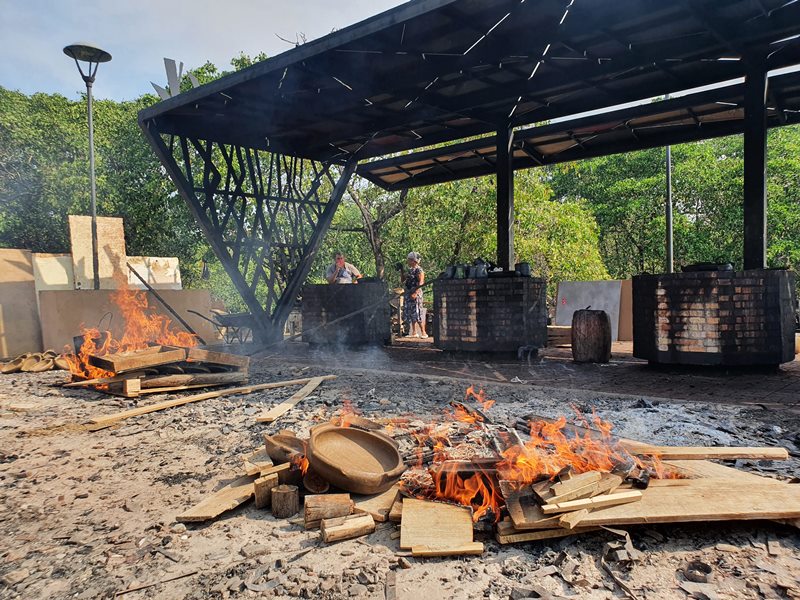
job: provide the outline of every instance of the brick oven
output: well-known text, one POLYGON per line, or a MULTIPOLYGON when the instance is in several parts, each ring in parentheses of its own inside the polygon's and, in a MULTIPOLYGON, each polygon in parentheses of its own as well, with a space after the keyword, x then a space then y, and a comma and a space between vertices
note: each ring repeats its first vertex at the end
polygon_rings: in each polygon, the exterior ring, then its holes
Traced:
POLYGON ((314 344, 335 344, 356 345, 372 343, 377 344, 387 344, 391 342, 390 314, 388 288, 382 281, 340 285, 307 285, 303 287, 301 308, 302 318, 303 341, 314 344), (320 326, 363 308, 366 310, 327 327, 320 326))
POLYGON ((641 275, 633 278, 634 342, 633 356, 658 364, 751 366, 762 365, 776 365, 793 360, 795 355, 795 275, 791 271, 755 269, 742 271, 708 271, 653 275, 641 275))
POLYGON ((435 345, 444 351, 516 352, 520 346, 542 347, 546 344, 547 327, 546 284, 542 279, 527 277, 506 277, 502 278, 457 279, 439 279, 434 282, 434 323, 433 332, 435 345))

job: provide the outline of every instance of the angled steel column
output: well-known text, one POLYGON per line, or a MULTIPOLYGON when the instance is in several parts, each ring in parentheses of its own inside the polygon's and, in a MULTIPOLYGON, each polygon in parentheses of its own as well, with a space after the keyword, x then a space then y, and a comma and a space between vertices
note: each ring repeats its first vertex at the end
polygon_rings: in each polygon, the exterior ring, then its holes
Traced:
POLYGON ((506 270, 512 270, 515 264, 514 241, 514 181, 513 158, 513 129, 509 127, 503 127, 497 130, 496 143, 497 148, 496 173, 496 196, 497 256, 497 265, 506 270))
POLYGON ((745 82, 744 107, 745 111, 744 120, 744 251, 744 269, 761 269, 766 267, 767 206, 766 185, 767 153, 767 115, 766 106, 768 82, 766 61, 763 56, 747 58, 747 72, 745 82))

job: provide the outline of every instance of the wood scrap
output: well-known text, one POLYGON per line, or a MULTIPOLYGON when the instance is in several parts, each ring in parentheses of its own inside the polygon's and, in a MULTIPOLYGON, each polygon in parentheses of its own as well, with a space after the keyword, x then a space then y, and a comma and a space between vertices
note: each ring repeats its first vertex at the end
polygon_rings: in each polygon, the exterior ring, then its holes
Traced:
POLYGON ((311 378, 304 386, 304 387, 289 398, 289 399, 274 406, 268 411, 256 419, 257 422, 268 423, 272 423, 304 399, 310 394, 322 383, 327 380, 334 379, 335 376, 328 376, 311 378))
POLYGON ((322 540, 327 543, 331 543, 359 537, 374 532, 376 527, 375 522, 371 515, 364 513, 360 513, 341 517, 337 517, 321 521, 320 526, 322 540))
POLYGON ((554 504, 550 504, 542 506, 542 512, 547 515, 579 510, 585 508, 592 509, 596 509, 620 505, 640 501, 642 497, 642 492, 634 490, 610 494, 601 495, 591 498, 587 498, 554 504))
POLYGON ((391 511, 399 495, 399 486, 396 484, 384 492, 378 494, 367 496, 354 496, 354 511, 357 512, 371 514, 376 522, 384 522, 388 520, 391 511))
POLYGON ((579 510, 562 514, 559 518, 558 523, 560 527, 567 529, 572 530, 579 526, 581 522, 589 513, 589 509, 585 508, 579 510))
POLYGON ((248 370, 250 362, 250 357, 246 356, 203 349, 196 347, 191 347, 187 353, 187 360, 191 361, 221 365, 237 367, 243 370, 248 370))
POLYGON ((554 496, 559 496, 599 481, 603 475, 598 471, 591 471, 572 476, 571 478, 565 481, 561 481, 553 484, 550 489, 554 496))
POLYGON ((266 450, 262 448, 242 456, 245 472, 248 475, 252 475, 265 474, 261 471, 265 471, 274 465, 266 450))
MULTIPOLYGON (((683 447, 638 445, 634 448, 627 448, 631 454, 642 456, 656 456, 664 460, 726 460, 743 459, 766 460, 787 460, 789 456, 787 449, 780 447, 683 447)), ((620 445, 627 446, 623 441, 620 445)))
POLYGON ((273 515, 278 518, 288 518, 293 516, 299 512, 299 491, 298 486, 282 484, 272 488, 271 495, 271 503, 273 515))
POLYGON ((98 426, 107 427, 126 419, 190 403, 231 395, 247 394, 266 389, 273 389, 309 383, 312 379, 299 379, 251 385, 212 391, 200 394, 174 399, 108 415, 91 418, 88 423, 98 426))
POLYGON ((556 504, 569 501, 597 496, 601 494, 607 493, 619 487, 623 482, 622 477, 616 474, 604 473, 599 481, 595 481, 588 485, 573 490, 558 496, 554 495, 547 498, 546 504, 556 504))
POLYGON ((503 544, 519 543, 564 537, 592 531, 598 531, 600 527, 580 527, 572 530, 561 528, 531 531, 524 531, 516 530, 510 522, 505 521, 498 523, 495 539, 498 543, 503 544))
POLYGON ((305 529, 315 529, 319 527, 322 520, 350 515, 353 511, 354 505, 349 493, 341 493, 339 494, 329 494, 307 495, 304 500, 304 523, 305 529))
POLYGON ((225 512, 233 509, 252 498, 254 494, 253 484, 256 477, 250 476, 242 476, 217 491, 186 512, 176 517, 177 522, 200 522, 213 519, 225 512))
POLYGON ((398 496, 392 506, 388 515, 389 521, 397 523, 401 522, 402 520, 403 499, 402 496, 398 496))
POLYGON ((436 547, 422 546, 412 546, 411 550, 412 556, 419 557, 438 557, 451 556, 474 555, 481 555, 484 550, 484 544, 480 542, 471 542, 460 546, 436 547))
POLYGON ((269 474, 260 477, 254 481, 254 486, 255 506, 259 509, 265 509, 271 507, 271 490, 279 485, 279 479, 277 474, 269 474))
POLYGON ((117 375, 145 368, 182 361, 186 359, 187 352, 185 348, 165 346, 155 346, 142 350, 127 352, 115 353, 101 356, 89 355, 88 362, 94 366, 111 372, 117 375))
POLYGON ((407 550, 416 547, 427 547, 432 549, 456 551, 473 542, 473 532, 472 513, 471 508, 410 498, 405 498, 403 502, 403 511, 401 529, 400 548, 407 550))
POLYGON ((157 388, 173 388, 181 386, 190 386, 215 385, 241 383, 247 381, 248 376, 247 372, 239 371, 234 372, 220 373, 202 373, 182 374, 160 375, 145 377, 140 379, 141 390, 157 388))

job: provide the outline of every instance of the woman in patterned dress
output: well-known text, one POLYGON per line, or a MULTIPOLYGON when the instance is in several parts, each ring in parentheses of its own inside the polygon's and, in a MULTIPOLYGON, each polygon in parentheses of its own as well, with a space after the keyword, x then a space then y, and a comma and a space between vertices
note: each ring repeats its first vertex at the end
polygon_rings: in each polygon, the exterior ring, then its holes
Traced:
POLYGON ((425 276, 424 272, 420 266, 420 255, 415 252, 410 252, 407 258, 408 269, 404 284, 405 291, 404 296, 404 309, 405 319, 409 324, 409 337, 428 338, 423 320, 423 291, 421 288, 425 280, 425 276))

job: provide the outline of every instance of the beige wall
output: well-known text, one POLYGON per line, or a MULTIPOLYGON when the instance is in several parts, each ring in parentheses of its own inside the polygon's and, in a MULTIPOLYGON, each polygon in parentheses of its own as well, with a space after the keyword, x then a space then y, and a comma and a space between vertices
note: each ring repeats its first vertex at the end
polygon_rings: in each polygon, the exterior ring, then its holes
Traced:
MULTIPOLYGON (((146 282, 154 289, 169 289, 178 290, 182 289, 181 275, 179 265, 179 259, 175 257, 136 257, 128 256, 127 261, 146 282)), ((129 287, 135 289, 146 289, 139 279, 126 267, 129 287)))
MULTIPOLYGON (((119 287, 119 282, 127 282, 128 270, 125 265, 126 257, 126 249, 124 236, 123 219, 116 217, 97 217, 98 251, 98 260, 101 289, 113 289, 119 287)), ((87 216, 69 215, 68 220, 69 225, 75 289, 93 289, 93 271, 91 217, 87 216)))
POLYGON ((32 258, 36 289, 37 293, 44 290, 70 290, 74 289, 74 274, 71 254, 63 254, 33 253, 32 258))
POLYGON ((41 329, 37 309, 34 273, 31 253, 25 250, 7 249, 0 249, 0 357, 13 357, 21 353, 42 350, 41 329))
MULTIPOLYGON (((124 326, 123 320, 111 297, 113 292, 109 290, 72 290, 68 291, 42 291, 39 298, 42 327, 42 334, 45 346, 61 349, 72 344, 73 336, 80 335, 82 327, 98 327, 102 318, 102 328, 111 330, 114 335, 120 335, 124 326)), ((208 290, 160 290, 159 293, 207 343, 215 343, 219 339, 213 327, 207 322, 185 310, 190 308, 208 316, 211 306, 211 299, 208 290)), ((150 307, 157 307, 160 313, 169 315, 152 295, 147 293, 148 301, 150 307)), ((183 330, 178 323, 175 328, 183 330)))

